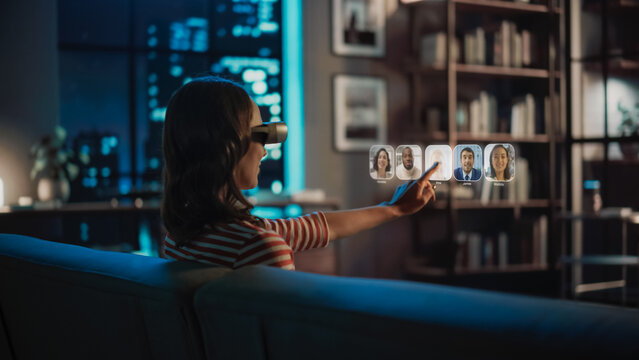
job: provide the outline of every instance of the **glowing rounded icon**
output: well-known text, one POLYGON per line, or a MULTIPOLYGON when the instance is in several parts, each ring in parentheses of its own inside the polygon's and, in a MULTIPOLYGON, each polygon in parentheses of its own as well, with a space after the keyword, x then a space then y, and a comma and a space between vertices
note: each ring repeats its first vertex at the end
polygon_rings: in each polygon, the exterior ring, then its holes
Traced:
POLYGON ((490 144, 486 146, 484 153, 484 175, 488 181, 508 182, 513 180, 515 176, 515 164, 516 160, 514 147, 510 144, 490 144))
POLYGON ((369 169, 371 178, 377 180, 387 180, 392 178, 394 174, 393 156, 394 152, 393 147, 389 145, 375 145, 371 147, 369 154, 369 169))
POLYGON ((480 146, 475 144, 463 144, 455 146, 453 154, 454 170, 453 172, 454 176, 457 181, 472 182, 480 180, 482 175, 482 150, 480 146))
POLYGON ((431 181, 447 181, 451 179, 453 170, 452 166, 453 164, 452 149, 447 145, 429 145, 425 151, 425 169, 429 169, 436 161, 440 164, 437 170, 430 178, 431 181))
POLYGON ((410 180, 420 178, 422 171, 422 157, 421 148, 417 145, 401 145, 397 147, 395 154, 396 156, 395 163, 397 164, 395 174, 400 180, 410 180))

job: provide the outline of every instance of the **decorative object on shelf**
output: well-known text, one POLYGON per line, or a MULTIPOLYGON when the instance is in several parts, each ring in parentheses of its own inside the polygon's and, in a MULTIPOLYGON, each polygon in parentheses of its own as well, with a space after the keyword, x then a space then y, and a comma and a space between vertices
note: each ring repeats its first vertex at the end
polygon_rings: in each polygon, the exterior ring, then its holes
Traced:
MULTIPOLYGON (((64 202, 68 200, 70 193, 70 188, 69 181, 74 180, 77 176, 79 172, 79 167, 70 161, 75 157, 73 151, 65 147, 66 137, 66 130, 60 126, 56 126, 52 135, 46 135, 37 143, 33 145, 30 152, 33 159, 34 157, 34 163, 31 173, 31 180, 38 179, 37 192, 39 200, 43 202, 58 201, 64 202)), ((79 154, 77 160, 85 164, 89 163, 89 157, 85 154, 79 154)))
POLYGON ((385 55, 385 23, 386 15, 385 0, 332 0, 332 16, 333 22, 332 26, 333 52, 338 55, 357 56, 382 57, 385 55))
POLYGON ((387 134, 387 104, 386 81, 382 78, 366 76, 336 75, 333 79, 334 133, 334 144, 337 151, 368 151, 371 146, 385 143, 387 134))
MULTIPOLYGON (((636 103, 634 111, 623 105, 620 100, 617 105, 618 110, 621 114, 622 119, 618 129, 622 137, 623 136, 628 136, 639 135, 639 103, 636 103)), ((636 160, 639 156, 639 143, 621 143, 620 147, 625 159, 630 160, 636 160)))

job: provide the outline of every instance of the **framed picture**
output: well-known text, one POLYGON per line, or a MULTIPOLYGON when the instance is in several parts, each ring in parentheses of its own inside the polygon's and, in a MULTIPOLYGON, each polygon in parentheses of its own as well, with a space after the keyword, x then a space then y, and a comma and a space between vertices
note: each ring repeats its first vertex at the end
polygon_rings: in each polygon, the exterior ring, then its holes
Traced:
POLYGON ((334 130, 334 141, 337 151, 368 151, 373 145, 386 143, 387 130, 387 103, 386 82, 384 78, 365 76, 337 75, 333 78, 334 130))
POLYGON ((382 57, 385 55, 385 25, 386 19, 385 0, 332 0, 332 6, 333 32, 332 36, 333 40, 333 52, 338 55, 357 56, 382 57))

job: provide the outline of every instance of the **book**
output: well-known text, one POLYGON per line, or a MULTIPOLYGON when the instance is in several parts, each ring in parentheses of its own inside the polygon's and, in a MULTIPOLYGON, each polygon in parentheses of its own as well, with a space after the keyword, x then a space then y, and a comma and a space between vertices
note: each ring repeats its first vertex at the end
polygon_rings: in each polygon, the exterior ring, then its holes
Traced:
POLYGON ((475 31, 475 64, 486 65, 486 38, 485 33, 483 28, 479 27, 475 31))
POLYGON ((547 266, 548 262, 547 260, 548 242, 548 217, 545 215, 541 215, 539 219, 539 244, 540 248, 539 251, 540 255, 539 260, 539 265, 547 266))
POLYGON ((497 238, 498 246, 497 244, 498 250, 498 266, 502 268, 506 267, 509 264, 508 259, 508 255, 509 251, 508 244, 509 240, 506 232, 500 232, 497 238))
POLYGON ((470 131, 470 121, 469 117, 470 115, 469 104, 466 102, 458 102, 457 104, 456 119, 457 131, 462 132, 466 132, 470 131))
POLYGON ((444 66, 446 63, 446 34, 443 32, 438 32, 425 35, 421 38, 420 49, 420 64, 424 66, 444 66))
POLYGON ((468 236, 468 268, 472 270, 481 268, 482 252, 481 235, 478 233, 470 233, 468 236))
POLYGON ((531 35, 530 31, 526 30, 523 30, 521 35, 522 41, 522 65, 525 67, 530 67, 532 63, 532 59, 531 54, 532 50, 531 43, 531 35))
POLYGON ((505 66, 507 67, 511 66, 511 24, 507 21, 502 21, 501 24, 500 34, 501 36, 502 49, 501 51, 502 55, 501 66, 505 66))
POLYGON ((441 115, 441 110, 436 107, 429 107, 426 109, 425 120, 425 125, 426 131, 432 133, 440 130, 440 125, 442 116, 441 115))
POLYGON ((511 59, 512 63, 511 66, 514 67, 518 67, 518 68, 522 67, 523 61, 523 55, 522 36, 520 33, 514 32, 512 34, 512 45, 511 52, 512 50, 511 59))
POLYGON ((476 38, 474 33, 465 33, 464 36, 464 63, 469 64, 476 64, 476 38))

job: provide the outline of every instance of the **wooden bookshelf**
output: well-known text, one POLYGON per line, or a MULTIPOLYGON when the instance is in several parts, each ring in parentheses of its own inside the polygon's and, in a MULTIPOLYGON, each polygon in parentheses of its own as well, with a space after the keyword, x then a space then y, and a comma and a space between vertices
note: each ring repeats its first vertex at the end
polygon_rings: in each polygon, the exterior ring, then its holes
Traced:
MULTIPOLYGON (((458 232, 467 232, 459 218, 473 218, 479 223, 485 218, 489 224, 495 213, 501 211, 514 221, 520 221, 520 217, 544 216, 550 225, 566 202, 558 196, 557 161, 557 144, 565 138, 557 130, 562 119, 560 108, 564 106, 561 91, 564 74, 555 56, 563 56, 560 51, 563 32, 550 30, 547 26, 558 29, 564 24, 563 0, 555 7, 555 1, 542 4, 492 0, 447 0, 438 2, 443 6, 428 6, 435 1, 420 1, 408 5, 412 52, 404 69, 411 80, 413 124, 423 124, 424 120, 432 123, 417 126, 415 133, 405 134, 406 141, 436 144, 446 143, 452 148, 461 143, 510 143, 522 150, 530 164, 546 164, 547 168, 544 172, 546 188, 537 186, 536 190, 544 194, 527 194, 531 199, 521 202, 503 199, 517 190, 514 186, 503 191, 491 188, 491 201, 481 201, 484 184, 469 186, 457 195, 473 194, 468 199, 442 198, 428 207, 435 210, 414 221, 423 222, 430 216, 439 219, 432 226, 442 226, 442 215, 447 219, 447 231, 443 238, 429 239, 424 243, 442 242, 442 247, 455 247, 458 232), (522 36, 524 30, 545 46, 525 47, 526 51, 536 51, 534 60, 524 63, 499 57, 494 41, 495 33, 522 36), (457 126, 458 111, 463 111, 468 122, 468 106, 483 90, 495 98, 496 111, 490 110, 497 122, 490 122, 487 127, 483 117, 480 126, 457 126), (534 113, 544 115, 543 122, 535 120, 534 132, 528 124, 524 131, 515 126, 510 114, 504 114, 506 109, 510 110, 528 94, 534 95, 534 113), (475 28, 485 26, 485 52, 494 51, 491 57, 478 55, 467 63, 461 53, 466 51, 464 34, 474 33, 475 28), (419 16, 441 10, 444 20, 442 30, 423 25, 419 16), (439 124, 445 128, 433 131, 433 118, 424 119, 430 107, 437 109, 444 118, 439 124), (434 86, 446 90, 444 103, 441 95, 435 100, 428 99, 426 88, 434 86), (433 34, 426 40, 428 44, 434 44, 435 55, 422 57, 422 39, 433 34), (453 54, 453 47, 459 42, 460 59, 448 57, 442 62, 441 48, 445 41, 446 54, 453 54), (484 129, 481 133, 458 130, 467 129, 484 129), (458 16, 471 22, 457 24, 458 16), (433 61, 435 65, 423 65, 420 61, 433 61), (541 21, 531 23, 529 14, 541 21), (508 132, 485 132, 487 128, 508 132), (528 134, 515 137, 512 133, 528 134), (503 200, 493 200, 495 194, 503 200), (488 35, 494 42, 489 46, 488 35), (547 106, 544 97, 550 98, 547 106), (457 107, 463 100, 464 106, 457 107), (501 63, 508 66, 495 65, 501 63)), ((528 272, 533 273, 551 270, 548 266, 525 264, 512 264, 505 267, 491 267, 475 270, 432 267, 428 263, 410 260, 406 270, 410 278, 452 277, 476 274, 528 272)), ((559 255, 555 253, 556 236, 549 226, 546 253, 549 263, 553 263, 559 255)), ((421 232, 422 225, 416 224, 415 260, 422 256, 422 238, 429 235, 421 232)), ((450 198, 462 184, 452 179, 445 184, 450 198)), ((508 50, 521 56, 522 47, 512 45, 508 50)), ((505 228, 509 237, 518 235, 510 228, 505 228)), ((472 232, 477 233, 482 224, 473 224, 472 232)), ((440 257, 450 257, 450 253, 443 252, 440 257)), ((533 223, 539 220, 527 218, 533 223)), ((505 186, 516 185, 512 182, 505 186)))

